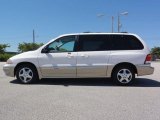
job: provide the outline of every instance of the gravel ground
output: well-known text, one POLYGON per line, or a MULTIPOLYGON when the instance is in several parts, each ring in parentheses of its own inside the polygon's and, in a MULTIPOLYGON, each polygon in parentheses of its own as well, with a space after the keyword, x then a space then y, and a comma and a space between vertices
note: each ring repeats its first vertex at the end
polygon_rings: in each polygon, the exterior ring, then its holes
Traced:
POLYGON ((7 77, 4 74, 2 70, 4 63, 0 63, 0 120, 160 120, 160 63, 154 61, 151 65, 155 67, 155 71, 153 75, 147 76, 139 77, 132 86, 123 87, 121 86, 116 86, 113 84, 111 79, 45 79, 36 84, 28 85, 24 85, 20 84, 15 78, 7 77))

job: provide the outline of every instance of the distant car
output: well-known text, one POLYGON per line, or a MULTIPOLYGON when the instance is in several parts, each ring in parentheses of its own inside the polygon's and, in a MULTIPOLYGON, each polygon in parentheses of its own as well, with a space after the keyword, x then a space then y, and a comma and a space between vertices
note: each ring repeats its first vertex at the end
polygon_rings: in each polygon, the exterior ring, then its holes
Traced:
POLYGON ((18 80, 25 84, 31 83, 37 80, 44 78, 100 78, 111 77, 113 80, 122 85, 126 85, 132 82, 135 78, 135 73, 139 76, 144 75, 148 75, 153 74, 154 70, 150 63, 151 59, 150 51, 144 41, 138 36, 134 34, 126 33, 80 33, 76 34, 71 34, 63 35, 59 37, 52 40, 38 49, 34 51, 26 52, 15 56, 9 59, 4 66, 3 69, 6 75, 13 77, 16 76, 18 80))

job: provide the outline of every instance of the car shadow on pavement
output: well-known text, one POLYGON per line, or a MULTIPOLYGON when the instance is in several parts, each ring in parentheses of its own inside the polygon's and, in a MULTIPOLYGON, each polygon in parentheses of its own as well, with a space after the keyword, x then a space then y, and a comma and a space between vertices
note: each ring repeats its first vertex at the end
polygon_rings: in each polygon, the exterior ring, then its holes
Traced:
MULTIPOLYGON (((43 79, 38 82, 33 84, 28 84, 31 85, 62 85, 67 87, 70 86, 116 86, 114 87, 119 86, 114 83, 112 79, 106 78, 108 79, 104 78, 98 78, 90 79, 92 78, 88 78, 86 79, 43 79)), ((152 79, 142 78, 137 78, 131 85, 125 86, 128 87, 160 87, 160 82, 152 79)), ((21 84, 16 78, 15 80, 13 80, 9 83, 16 84, 21 84)))

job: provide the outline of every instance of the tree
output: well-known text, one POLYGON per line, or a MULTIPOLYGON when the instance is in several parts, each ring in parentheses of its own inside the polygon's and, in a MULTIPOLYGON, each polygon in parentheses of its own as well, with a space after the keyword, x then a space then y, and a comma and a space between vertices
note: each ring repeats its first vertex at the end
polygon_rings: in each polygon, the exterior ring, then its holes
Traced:
POLYGON ((155 47, 151 49, 151 53, 154 59, 159 58, 160 58, 160 47, 155 47))
POLYGON ((7 47, 11 47, 7 44, 0 44, 0 54, 4 54, 6 50, 7 47))
POLYGON ((43 43, 27 43, 23 42, 25 43, 19 43, 18 47, 18 51, 21 52, 23 52, 35 50, 39 48, 39 47, 43 45, 43 43))

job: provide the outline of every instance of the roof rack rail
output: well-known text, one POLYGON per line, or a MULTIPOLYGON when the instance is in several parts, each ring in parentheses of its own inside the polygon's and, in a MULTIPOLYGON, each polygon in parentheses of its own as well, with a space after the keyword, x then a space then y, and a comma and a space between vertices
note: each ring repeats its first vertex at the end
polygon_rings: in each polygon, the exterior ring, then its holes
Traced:
POLYGON ((87 32, 82 32, 85 33, 104 33, 102 32, 95 32, 85 31, 87 32))
POLYGON ((84 31, 86 32, 82 32, 85 33, 93 33, 89 31, 84 31))
POLYGON ((123 33, 129 33, 127 32, 120 32, 123 33))

